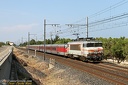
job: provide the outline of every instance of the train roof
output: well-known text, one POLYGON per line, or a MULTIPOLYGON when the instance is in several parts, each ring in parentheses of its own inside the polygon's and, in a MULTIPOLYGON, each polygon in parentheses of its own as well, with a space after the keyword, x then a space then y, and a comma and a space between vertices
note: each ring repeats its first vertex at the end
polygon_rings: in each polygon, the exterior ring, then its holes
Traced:
POLYGON ((79 44, 86 43, 103 43, 100 41, 74 41, 72 42, 68 42, 68 44, 78 44, 81 43, 79 44))
MULTIPOLYGON (((68 44, 45 44, 47 46, 52 46, 50 45, 55 46, 64 46, 65 45, 66 46, 68 44)), ((40 45, 29 45, 30 46, 44 46, 44 44, 42 44, 40 45)), ((28 46, 28 45, 27 45, 27 46, 28 46)))

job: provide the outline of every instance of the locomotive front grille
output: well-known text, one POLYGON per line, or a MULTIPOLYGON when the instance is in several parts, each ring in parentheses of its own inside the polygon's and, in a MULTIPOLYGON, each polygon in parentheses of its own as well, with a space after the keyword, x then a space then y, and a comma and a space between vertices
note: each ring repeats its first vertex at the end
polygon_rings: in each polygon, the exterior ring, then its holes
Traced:
POLYGON ((90 60, 97 61, 102 60, 103 54, 104 53, 90 53, 87 55, 87 59, 90 60))

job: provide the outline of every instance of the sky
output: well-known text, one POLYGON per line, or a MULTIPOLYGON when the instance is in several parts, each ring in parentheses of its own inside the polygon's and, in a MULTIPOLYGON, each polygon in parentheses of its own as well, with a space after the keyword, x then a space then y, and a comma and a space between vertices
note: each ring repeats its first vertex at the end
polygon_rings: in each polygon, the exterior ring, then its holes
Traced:
MULTIPOLYGON (((86 18, 88 17, 88 23, 94 22, 123 14, 128 12, 128 0, 0 0, 0 41, 4 42, 9 41, 17 43, 19 43, 27 41, 28 37, 28 32, 30 32, 30 39, 32 39, 43 40, 44 30, 44 18, 46 21, 46 38, 49 39, 51 38, 51 34, 53 38, 56 34, 60 36, 60 38, 76 38, 76 35, 73 35, 78 33, 80 38, 81 37, 86 37, 86 26, 81 26, 81 24, 86 24, 87 22, 86 18), (60 24, 57 26, 53 26, 50 24, 60 24), (68 26, 65 24, 72 24, 72 26, 68 26), (78 25, 79 23, 79 26, 75 26, 76 24, 78 25)), ((127 29, 128 17, 122 19, 107 23, 99 24, 95 26, 89 27, 89 37, 107 37, 105 38, 112 37, 120 37, 125 36, 123 37, 128 37, 127 29), (122 26, 121 22, 125 24, 125 26, 122 26)))

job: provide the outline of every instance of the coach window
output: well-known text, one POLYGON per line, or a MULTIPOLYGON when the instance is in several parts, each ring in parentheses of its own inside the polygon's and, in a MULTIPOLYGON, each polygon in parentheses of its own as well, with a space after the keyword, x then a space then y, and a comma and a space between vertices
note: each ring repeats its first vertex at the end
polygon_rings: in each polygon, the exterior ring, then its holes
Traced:
POLYGON ((56 47, 53 47, 53 50, 56 50, 56 47))

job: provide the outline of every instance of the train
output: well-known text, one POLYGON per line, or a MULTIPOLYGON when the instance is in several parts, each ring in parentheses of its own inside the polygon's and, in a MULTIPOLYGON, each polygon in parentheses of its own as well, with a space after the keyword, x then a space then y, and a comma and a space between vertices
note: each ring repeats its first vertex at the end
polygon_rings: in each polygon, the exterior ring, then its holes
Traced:
POLYGON ((87 40, 83 41, 75 41, 69 42, 66 44, 46 44, 44 48, 44 45, 29 45, 28 44, 27 49, 39 51, 44 52, 53 54, 60 55, 71 58, 75 58, 79 59, 83 61, 94 61, 92 62, 97 61, 102 61, 103 57, 103 51, 102 42, 98 41, 94 41, 87 40), (45 47, 45 51, 44 49, 45 47))

